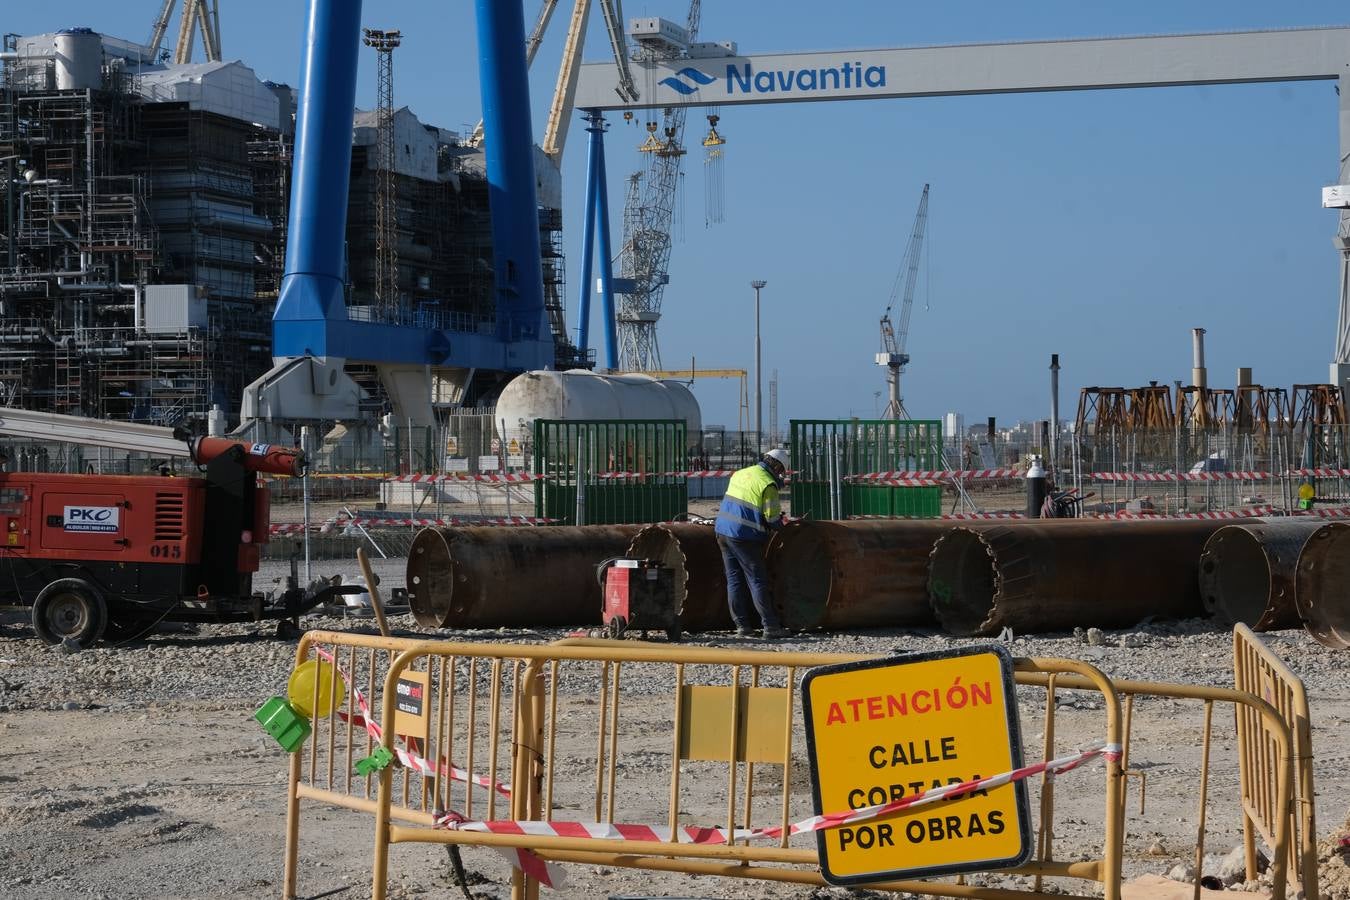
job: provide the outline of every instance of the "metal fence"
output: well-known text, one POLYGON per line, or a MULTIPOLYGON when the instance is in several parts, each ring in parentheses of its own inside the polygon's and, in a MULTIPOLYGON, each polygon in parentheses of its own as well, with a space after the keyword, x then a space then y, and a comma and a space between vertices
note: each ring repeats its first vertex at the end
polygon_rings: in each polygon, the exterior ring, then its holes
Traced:
POLYGON ((944 467, 941 423, 936 420, 790 420, 789 444, 792 470, 791 505, 793 515, 822 519, 840 519, 856 516, 934 517, 941 513, 942 491, 940 487, 907 487, 850 482, 851 477, 889 471, 937 470, 944 467))
POLYGON ((550 420, 535 420, 533 431, 534 516, 566 524, 612 524, 668 521, 688 511, 687 471, 689 448, 684 420, 550 420))

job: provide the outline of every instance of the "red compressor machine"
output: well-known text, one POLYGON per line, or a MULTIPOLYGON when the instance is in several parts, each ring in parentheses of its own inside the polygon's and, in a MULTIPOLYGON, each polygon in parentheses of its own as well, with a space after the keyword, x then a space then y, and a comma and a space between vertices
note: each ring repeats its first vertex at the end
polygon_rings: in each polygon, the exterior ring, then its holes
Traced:
POLYGON ((252 578, 259 568, 261 545, 269 540, 269 495, 258 474, 303 475, 305 460, 299 449, 220 438, 178 436, 187 442, 187 455, 203 469, 201 476, 127 476, 30 473, 0 473, 0 521, 4 529, 0 599, 31 607, 33 627, 43 640, 55 644, 70 638, 87 647, 104 637, 119 641, 141 636, 162 621, 225 622, 294 618, 337 595, 361 588, 333 586, 312 593, 290 584, 277 598, 253 591, 252 578))
POLYGON ((622 638, 631 632, 640 631, 645 639, 649 631, 664 632, 670 641, 679 641, 682 631, 681 617, 674 595, 672 570, 652 559, 610 558, 597 566, 597 577, 603 594, 602 617, 603 633, 614 638, 622 638))

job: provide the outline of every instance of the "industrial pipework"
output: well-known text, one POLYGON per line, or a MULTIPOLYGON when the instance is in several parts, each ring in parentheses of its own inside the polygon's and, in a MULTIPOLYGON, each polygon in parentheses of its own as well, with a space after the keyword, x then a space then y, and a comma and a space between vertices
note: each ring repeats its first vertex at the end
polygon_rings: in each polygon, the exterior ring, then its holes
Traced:
POLYGON ((1258 631, 1299 627, 1301 622, 1295 600, 1296 573, 1301 551, 1311 536, 1326 523, 1315 519, 1261 520, 1222 527, 1208 538, 1200 560, 1199 580, 1202 599, 1210 614, 1228 625, 1243 623, 1258 631))
POLYGON ((785 526, 771 541, 768 556, 772 584, 786 627, 796 630, 918 626, 933 625, 934 617, 927 598, 928 556, 936 540, 953 528, 950 522, 936 521, 800 521, 785 526))
POLYGON ((1295 602, 1306 629, 1320 644, 1335 649, 1350 649, 1350 599, 1345 588, 1350 581, 1350 526, 1342 522, 1332 522, 1326 524, 1309 537, 1300 554, 1295 583, 1295 602))
POLYGON ((1129 627, 1148 617, 1187 618, 1204 615, 1197 579, 1198 562, 1206 541, 1223 523, 1209 520, 1174 520, 1163 522, 1042 520, 980 530, 962 526, 938 538, 931 553, 928 594, 938 621, 947 632, 960 636, 997 635, 1005 626, 1019 633, 1041 633, 1091 626, 1107 628, 1129 627))
POLYGON ((531 528, 475 527, 423 529, 414 539, 409 552, 406 575, 411 610, 418 624, 431 627, 459 628, 599 625, 602 599, 595 566, 603 560, 622 555, 642 526, 632 525, 531 528))

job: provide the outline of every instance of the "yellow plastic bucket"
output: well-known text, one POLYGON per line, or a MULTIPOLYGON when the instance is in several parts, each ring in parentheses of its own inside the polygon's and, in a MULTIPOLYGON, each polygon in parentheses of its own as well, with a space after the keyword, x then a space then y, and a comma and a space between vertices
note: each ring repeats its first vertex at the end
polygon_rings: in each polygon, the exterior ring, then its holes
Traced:
POLYGON ((309 660, 296 667, 288 679, 287 698, 298 713, 310 719, 319 716, 327 716, 342 705, 342 699, 346 693, 345 681, 332 664, 319 660, 309 660), (316 680, 317 684, 317 703, 316 698, 316 680))

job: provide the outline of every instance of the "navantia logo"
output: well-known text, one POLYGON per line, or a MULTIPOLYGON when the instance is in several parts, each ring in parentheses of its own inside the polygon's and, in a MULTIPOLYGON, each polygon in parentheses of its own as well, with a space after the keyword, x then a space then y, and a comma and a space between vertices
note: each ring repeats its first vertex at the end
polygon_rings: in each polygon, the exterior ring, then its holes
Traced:
MULTIPOLYGON (((886 86, 886 67, 881 65, 865 66, 860 62, 845 62, 839 65, 816 68, 753 70, 750 63, 728 65, 725 72, 726 95, 740 94, 811 93, 869 88, 882 88, 886 86)), ((661 80, 660 84, 664 85, 684 96, 689 96, 716 82, 718 78, 691 67, 685 67, 674 75, 661 80)))
POLYGON ((715 76, 709 75, 691 67, 685 67, 673 76, 663 79, 659 83, 667 86, 678 93, 686 96, 691 95, 698 91, 701 86, 705 87, 713 83, 717 80, 715 76), (680 79, 688 79, 692 84, 680 79))

